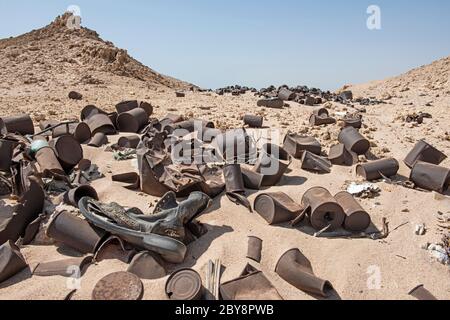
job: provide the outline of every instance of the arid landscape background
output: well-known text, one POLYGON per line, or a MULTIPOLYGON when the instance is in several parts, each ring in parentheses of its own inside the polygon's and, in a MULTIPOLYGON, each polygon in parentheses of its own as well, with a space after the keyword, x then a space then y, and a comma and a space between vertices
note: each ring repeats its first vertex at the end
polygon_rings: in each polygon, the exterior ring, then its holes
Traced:
MULTIPOLYGON (((159 74, 130 57, 127 52, 100 38, 96 32, 87 29, 69 30, 63 16, 44 28, 15 38, 0 40, 0 116, 29 113, 34 121, 78 119, 83 106, 93 104, 107 111, 114 111, 114 105, 123 100, 142 100, 150 102, 155 108, 153 117, 160 118, 170 112, 209 120, 222 129, 242 127, 242 117, 246 114, 262 114, 268 126, 316 137, 326 149, 336 143, 339 127, 310 127, 308 120, 313 108, 292 102, 282 110, 261 108, 256 105, 258 98, 251 93, 239 96, 220 96, 213 92, 201 92, 196 86, 159 74), (69 99, 68 94, 72 89, 84 95, 79 101, 69 99), (175 91, 186 91, 186 98, 176 98, 175 91)), ((216 197, 212 208, 198 219, 210 229, 205 236, 189 247, 188 256, 184 264, 170 268, 191 267, 204 276, 209 259, 220 258, 226 268, 221 282, 236 278, 246 265, 247 236, 257 236, 264 240, 262 265, 257 265, 273 283, 284 299, 313 299, 279 278, 274 271, 277 260, 287 249, 298 248, 310 259, 317 275, 330 281, 342 299, 411 299, 407 292, 422 283, 439 299, 450 299, 449 267, 434 260, 421 247, 427 243, 440 243, 447 230, 438 227, 438 212, 450 215, 450 197, 378 182, 381 192, 379 197, 361 200, 362 206, 368 210, 375 225, 380 229, 382 219, 387 218, 391 231, 387 239, 377 241, 315 238, 307 234, 308 230, 268 226, 257 213, 250 214, 245 208, 235 206, 224 196, 216 197), (367 286, 372 266, 379 267, 382 279, 382 289, 372 290, 367 286), (415 235, 414 227, 423 222, 428 230, 424 236, 415 235)), ((373 97, 386 103, 365 106, 363 134, 371 141, 373 155, 379 157, 395 157, 401 163, 400 174, 408 178, 410 170, 401 162, 418 140, 423 139, 450 156, 450 56, 399 76, 366 84, 344 86, 357 97, 373 97), (433 116, 420 125, 404 122, 407 115, 420 112, 428 112, 433 116)), ((116 162, 110 153, 84 146, 85 157, 97 164, 106 177, 93 183, 103 202, 114 201, 126 206, 136 206, 148 212, 155 198, 144 194, 126 190, 111 181, 111 173, 128 172, 132 166, 131 161, 116 162)), ((304 192, 313 186, 324 186, 334 193, 344 190, 347 182, 357 180, 352 168, 334 166, 330 175, 316 175, 300 170, 300 161, 294 160, 287 175, 272 191, 283 191, 299 203, 304 192)), ((0 285, 0 299, 63 299, 68 292, 65 277, 33 278, 28 271, 17 276, 0 285)), ((127 266, 118 261, 104 261, 89 268, 82 279, 82 287, 72 299, 88 299, 97 280, 114 271, 125 270, 127 266)), ((21 249, 30 265, 62 258, 65 253, 56 246, 34 244, 21 249)), ((155 281, 144 281, 145 289, 144 299, 166 299, 164 291, 165 278, 155 281)), ((354 109, 340 103, 326 103, 331 115, 354 109)), ((252 193, 249 198, 252 203, 258 193, 252 193)), ((441 165, 450 167, 450 158, 441 165)), ((111 143, 119 137, 111 137, 111 143)))

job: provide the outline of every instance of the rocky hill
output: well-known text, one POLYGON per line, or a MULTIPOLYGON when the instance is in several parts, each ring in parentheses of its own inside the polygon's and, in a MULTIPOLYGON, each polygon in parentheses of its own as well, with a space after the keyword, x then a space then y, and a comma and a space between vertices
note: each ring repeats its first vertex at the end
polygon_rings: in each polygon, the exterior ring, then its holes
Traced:
POLYGON ((0 76, 9 86, 50 83, 57 85, 71 78, 73 83, 92 84, 97 84, 102 82, 97 73, 131 78, 146 82, 148 86, 163 86, 176 89, 190 87, 192 85, 158 73, 129 56, 126 50, 115 47, 113 43, 102 40, 96 32, 87 28, 71 29, 67 27, 67 21, 71 16, 70 12, 58 17, 49 25, 43 28, 29 32, 21 36, 0 40, 0 76))

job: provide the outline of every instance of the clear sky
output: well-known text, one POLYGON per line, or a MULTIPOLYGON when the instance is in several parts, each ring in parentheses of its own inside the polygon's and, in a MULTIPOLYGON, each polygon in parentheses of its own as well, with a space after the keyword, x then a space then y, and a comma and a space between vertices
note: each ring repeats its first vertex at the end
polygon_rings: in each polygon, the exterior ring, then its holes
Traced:
POLYGON ((46 25, 70 5, 80 6, 84 26, 96 30, 103 39, 112 41, 118 47, 127 49, 132 56, 159 72, 208 88, 214 88, 234 84, 262 87, 271 84, 306 85, 329 89, 335 89, 347 83, 359 83, 394 76, 446 56, 450 55, 450 1, 444 0, 229 0, 132 0, 125 1, 89 0, 23 0, 11 1, 1 0, 0 5, 0 38, 15 36, 46 25), (371 5, 378 5, 381 10, 381 30, 368 30, 366 21, 369 17, 366 9, 371 5))

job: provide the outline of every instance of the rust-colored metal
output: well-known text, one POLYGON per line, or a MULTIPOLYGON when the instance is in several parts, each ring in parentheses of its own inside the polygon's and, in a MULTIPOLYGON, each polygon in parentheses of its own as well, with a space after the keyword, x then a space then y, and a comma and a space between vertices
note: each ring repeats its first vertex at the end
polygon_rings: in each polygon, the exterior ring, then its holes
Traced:
POLYGON ((84 197, 89 197, 98 200, 98 195, 96 191, 92 186, 86 185, 82 185, 82 186, 72 189, 66 193, 65 193, 63 198, 65 203, 75 207, 78 208, 78 204, 79 200, 84 197))
POLYGON ((78 218, 66 211, 61 211, 55 215, 48 227, 47 232, 47 236, 60 242, 84 254, 95 253, 102 241, 106 233, 105 231, 93 227, 85 220, 78 218))
POLYGON ((341 227, 345 219, 345 214, 342 208, 328 190, 322 187, 315 187, 310 189, 303 195, 302 202, 303 207, 309 211, 311 225, 317 230, 321 230, 329 226, 330 230, 335 230, 341 227))
POLYGON ((33 122, 30 116, 23 114, 24 115, 19 115, 7 117, 0 118, 0 134, 13 133, 17 133, 23 135, 34 135, 35 131, 33 122))
POLYGON ((155 170, 159 170, 160 172, 164 170, 163 164, 160 164, 152 168, 146 154, 141 153, 143 152, 138 151, 138 162, 140 181, 140 187, 143 192, 150 195, 157 197, 162 197, 171 190, 160 182, 159 178, 155 172, 155 170))
POLYGON ((300 135, 292 133, 288 133, 285 138, 283 148, 293 157, 300 160, 305 150, 317 155, 320 155, 322 151, 322 147, 319 141, 313 137, 300 136, 300 135))
POLYGON ((213 122, 203 120, 199 119, 191 119, 189 120, 183 121, 175 123, 171 125, 173 131, 178 130, 185 130, 190 133, 194 132, 195 131, 205 130, 207 128, 215 128, 215 126, 213 122))
POLYGON ((100 262, 104 260, 117 260, 121 261, 126 264, 130 263, 131 259, 137 254, 136 250, 130 245, 126 243, 120 238, 116 236, 111 236, 101 244, 101 245, 97 250, 94 259, 96 262, 100 262))
POLYGON ((414 166, 411 172, 410 179, 415 185, 415 186, 426 190, 433 191, 440 193, 444 193, 449 189, 450 181, 450 169, 432 164, 424 162, 418 161, 414 166))
POLYGON ((41 186, 35 177, 30 177, 29 180, 30 185, 28 189, 20 199, 18 205, 14 208, 8 207, 10 208, 5 209, 6 213, 10 212, 0 222, 0 245, 10 240, 14 242, 25 235, 27 226, 35 220, 42 212, 45 198, 45 194, 41 186))
POLYGON ((39 123, 39 128, 43 131, 47 129, 58 125, 59 123, 58 121, 54 120, 44 120, 39 123))
POLYGON ((249 236, 248 239, 248 249, 247 258, 248 258, 257 262, 260 263, 261 261, 262 250, 263 240, 257 237, 253 236, 249 236))
POLYGON ((332 125, 331 124, 336 124, 336 119, 328 116, 319 116, 315 114, 311 115, 311 116, 309 121, 311 126, 332 125))
POLYGON ((331 163, 327 158, 321 157, 312 153, 308 151, 303 152, 302 160, 302 164, 301 168, 304 170, 315 172, 321 174, 327 173, 331 173, 332 164, 331 163))
POLYGON ((88 144, 88 146, 98 148, 102 147, 104 145, 108 144, 108 140, 107 136, 103 133, 101 132, 97 132, 92 138, 88 144))
POLYGON ((135 149, 137 148, 141 140, 140 136, 136 135, 132 136, 121 137, 118 141, 118 145, 119 147, 135 149))
POLYGON ((54 176, 64 176, 65 172, 57 158, 54 150, 50 147, 44 147, 37 152, 35 156, 40 168, 40 172, 42 173, 45 178, 50 178, 54 176))
POLYGON ((80 144, 73 136, 69 135, 64 135, 51 141, 50 144, 54 149, 57 157, 61 165, 66 172, 70 172, 83 158, 83 150, 80 144))
POLYGON ((252 266, 248 264, 238 278, 224 283, 220 287, 220 292, 224 301, 237 301, 241 300, 246 301, 268 301, 283 300, 277 290, 261 271, 257 270, 252 266))
POLYGON ((328 118, 329 117, 329 113, 328 109, 324 108, 316 108, 313 110, 313 114, 317 116, 318 117, 324 118, 328 118))
POLYGON ((267 98, 261 99, 257 101, 257 105, 258 107, 262 107, 278 109, 282 109, 284 106, 284 101, 281 99, 277 97, 272 97, 274 98, 267 98))
POLYGON ((45 220, 46 216, 42 214, 40 216, 30 223, 29 223, 25 230, 24 235, 22 239, 22 243, 23 245, 27 245, 31 244, 38 233, 41 225, 44 220, 45 220))
POLYGON ((240 193, 245 192, 245 187, 242 174, 241 167, 239 164, 229 164, 231 165, 226 165, 223 170, 226 186, 226 191, 229 193, 240 193))
POLYGON ((117 182, 125 183, 126 185, 123 187, 130 190, 135 190, 139 189, 140 185, 140 178, 138 174, 134 172, 120 174, 112 176, 112 181, 117 182))
POLYGON ((361 129, 362 127, 362 117, 358 116, 356 117, 345 117, 344 120, 344 126, 347 127, 352 127, 356 129, 361 129))
POLYGON ((360 134, 358 130, 352 127, 345 127, 340 133, 338 139, 340 143, 344 144, 347 150, 354 152, 358 155, 362 155, 368 152, 370 148, 370 143, 365 137, 360 134))
POLYGON ((245 115, 243 121, 244 119, 244 125, 246 125, 251 128, 262 128, 264 120, 265 119, 261 116, 253 115, 245 115))
POLYGON ((141 108, 145 110, 149 117, 153 114, 153 106, 150 104, 146 102, 134 100, 130 100, 132 101, 124 101, 116 105, 116 109, 118 114, 124 113, 132 110, 137 108, 141 108))
POLYGON ((350 193, 344 191, 339 193, 334 196, 336 200, 343 209, 346 216, 344 223, 344 228, 349 231, 357 232, 361 232, 365 230, 369 227, 371 223, 371 219, 369 214, 362 207, 350 193))
POLYGON ((139 108, 139 104, 137 100, 131 100, 129 101, 123 101, 119 103, 115 106, 118 114, 124 113, 130 111, 134 109, 139 108))
POLYGON ((28 267, 26 262, 18 247, 17 247, 13 241, 8 241, 0 246, 0 283, 1 283, 9 279, 28 267))
POLYGON ((61 276, 66 277, 71 277, 73 274, 73 268, 75 267, 82 272, 84 271, 85 267, 89 265, 93 261, 93 256, 83 256, 85 257, 63 259, 65 260, 52 261, 38 264, 33 271, 33 275, 41 277, 61 276))
POLYGON ((291 157, 283 148, 273 144, 265 144, 262 149, 258 160, 254 167, 255 172, 262 174, 264 177, 262 182, 262 186, 273 186, 279 183, 281 179, 291 163, 292 159, 291 157))
POLYGON ((302 212, 303 208, 299 205, 291 198, 286 194, 282 192, 278 192, 276 193, 265 193, 260 195, 255 199, 254 208, 256 212, 260 215, 271 225, 273 225, 291 221, 294 219, 302 212))
POLYGON ((88 105, 82 109, 80 118, 82 122, 83 121, 84 121, 92 116, 96 115, 97 114, 102 114, 107 115, 107 113, 99 108, 93 105, 88 105))
POLYGON ((421 139, 415 146, 407 156, 404 161, 407 166, 412 169, 418 160, 419 161, 425 162, 436 165, 440 165, 447 157, 446 155, 425 141, 421 139))
POLYGON ((226 188, 226 192, 227 196, 230 200, 236 204, 245 206, 249 211, 252 211, 251 206, 248 200, 245 195, 245 186, 241 169, 241 166, 238 164, 229 164, 224 167, 223 172, 226 188))
POLYGON ((92 113, 85 121, 88 125, 91 131, 92 136, 95 136, 98 132, 102 132, 106 135, 112 135, 116 134, 116 129, 110 118, 107 114, 99 113, 95 113, 95 111, 93 115, 92 113))
POLYGON ((0 171, 10 171, 10 169, 12 162, 14 148, 17 146, 17 142, 10 140, 0 139, 0 171))
POLYGON ((399 168, 399 164, 397 160, 392 158, 387 158, 389 159, 384 159, 370 162, 359 165, 356 167, 356 171, 357 175, 362 177, 366 179, 367 181, 371 181, 381 179, 384 177, 390 177, 395 176, 398 172, 399 168))
POLYGON ((221 160, 225 160, 230 163, 241 163, 245 161, 250 157, 250 153, 253 153, 256 149, 256 147, 252 140, 244 129, 238 129, 225 132, 217 136, 214 141, 213 144, 217 151, 217 157, 221 160))
POLYGON ((166 294, 171 300, 192 301, 197 300, 201 300, 203 293, 203 287, 201 278, 199 274, 195 271, 191 269, 182 269, 175 272, 171 275, 167 281, 165 289, 166 290, 166 294))
POLYGON ((91 138, 91 131, 89 127, 86 123, 82 122, 78 123, 74 123, 66 125, 62 125, 54 129, 52 133, 53 138, 57 138, 64 135, 72 135, 80 144, 85 143, 87 143, 91 138))
POLYGON ((256 190, 260 190, 262 187, 263 180, 265 176, 261 174, 247 168, 243 167, 241 168, 244 181, 244 184, 247 189, 256 190))
POLYGON ((284 101, 290 101, 295 100, 296 96, 296 93, 295 93, 290 90, 286 88, 281 88, 278 94, 278 98, 284 101))
POLYGON ((435 296, 424 287, 424 285, 419 285, 410 291, 408 294, 412 296, 418 300, 425 301, 433 301, 438 300, 435 296))
POLYGON ((149 116, 145 110, 140 108, 136 108, 124 113, 119 114, 117 118, 117 125, 118 129, 122 132, 135 133, 139 132, 144 126, 148 124, 149 120, 149 116))
POLYGON ((92 294, 92 300, 109 301, 134 301, 142 299, 144 289, 142 281, 135 275, 128 272, 118 272, 107 275, 96 284, 92 294))
POLYGON ((127 271, 136 275, 142 279, 150 280, 154 280, 164 278, 167 274, 167 272, 162 261, 159 257, 149 251, 145 251, 135 255, 128 268, 127 271))
POLYGON ((301 253, 299 249, 292 249, 282 255, 278 262, 275 270, 278 275, 287 282, 300 290, 315 295, 324 297, 328 297, 333 289, 330 282, 319 278, 314 273, 310 261, 301 253))
POLYGON ((357 163, 358 162, 358 158, 357 154, 351 151, 347 150, 347 149, 344 144, 337 144, 339 145, 331 146, 328 158, 333 165, 346 166, 351 166, 357 163))

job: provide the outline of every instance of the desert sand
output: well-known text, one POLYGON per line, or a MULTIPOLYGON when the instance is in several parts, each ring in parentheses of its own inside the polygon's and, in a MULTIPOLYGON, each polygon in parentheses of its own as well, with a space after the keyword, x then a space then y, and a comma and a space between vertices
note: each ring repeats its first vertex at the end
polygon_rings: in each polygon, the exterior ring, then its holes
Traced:
MULTIPOLYGON (((208 260, 220 259, 225 269, 221 282, 236 278, 247 263, 247 236, 259 236, 263 241, 262 264, 251 263, 264 272, 284 299, 301 300, 316 299, 285 282, 274 271, 277 260, 287 249, 298 248, 310 259, 317 276, 331 281, 340 299, 413 299, 407 292, 421 283, 439 299, 450 299, 450 268, 431 258, 428 252, 420 247, 427 243, 440 243, 447 230, 438 228, 438 211, 450 215, 450 193, 440 197, 434 193, 413 190, 379 181, 380 197, 360 200, 377 228, 382 229, 382 219, 387 218, 391 232, 384 240, 314 238, 310 227, 269 226, 257 213, 249 213, 244 207, 235 205, 224 195, 214 198, 212 206, 197 219, 208 227, 208 233, 190 246, 184 264, 168 266, 169 272, 185 267, 193 268, 205 277, 208 260), (381 273, 381 289, 370 289, 368 285, 374 265, 381 273), (414 233, 416 224, 426 224, 427 232, 422 237, 414 233)), ((256 107, 257 98, 251 93, 235 97, 230 95, 219 96, 213 92, 201 92, 191 85, 154 72, 86 30, 66 31, 63 17, 44 29, 17 38, 0 40, 0 116, 24 113, 30 114, 37 125, 39 121, 47 119, 78 119, 81 109, 89 103, 113 112, 115 104, 123 100, 144 100, 155 106, 153 118, 161 118, 170 112, 212 121, 220 128, 240 128, 243 114, 264 114, 265 125, 280 129, 283 134, 289 131, 315 136, 326 150, 336 142, 340 127, 336 126, 310 128, 308 120, 313 108, 292 102, 282 110, 256 107), (70 100, 67 96, 72 89, 84 95, 81 101, 70 100), (185 90, 186 98, 175 98, 175 90, 185 90)), ((362 85, 346 86, 355 96, 372 97, 383 100, 385 104, 365 106, 363 134, 372 142, 371 152, 377 157, 395 157, 401 164, 399 175, 409 177, 409 169, 401 162, 418 140, 422 138, 450 156, 450 80, 450 57, 398 77, 362 85), (420 111, 433 115, 421 125, 406 124, 401 117, 420 111)), ((102 202, 114 201, 125 206, 137 207, 149 214, 156 198, 125 189, 119 184, 111 181, 111 174, 133 171, 133 160, 116 162, 110 153, 83 145, 84 157, 97 164, 106 177, 93 183, 102 202)), ((358 181, 353 168, 334 166, 331 174, 317 175, 301 170, 299 160, 293 160, 289 171, 277 186, 248 194, 251 204, 259 193, 283 191, 299 203, 304 192, 314 186, 327 187, 333 194, 345 190, 347 181, 358 181)), ((63 299, 69 292, 65 277, 40 278, 32 275, 29 269, 0 284, 0 299, 36 300, 45 299, 63 299)), ((118 261, 108 260, 89 267, 81 280, 81 288, 72 296, 74 300, 89 299, 95 283, 110 272, 127 270, 127 265, 118 261)), ((41 262, 57 260, 76 253, 58 244, 40 245, 33 244, 20 248, 31 268, 41 262)), ((144 280, 144 300, 166 299, 164 288, 167 277, 153 281, 144 280)), ((331 116, 339 112, 352 111, 351 107, 337 103, 327 103, 331 116)), ((112 136, 109 143, 115 143, 119 136, 112 136)), ((450 158, 441 164, 450 168, 450 158)))

